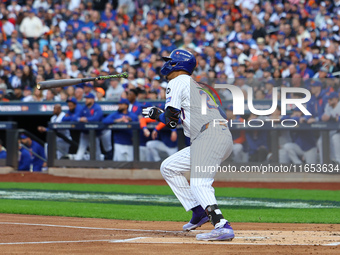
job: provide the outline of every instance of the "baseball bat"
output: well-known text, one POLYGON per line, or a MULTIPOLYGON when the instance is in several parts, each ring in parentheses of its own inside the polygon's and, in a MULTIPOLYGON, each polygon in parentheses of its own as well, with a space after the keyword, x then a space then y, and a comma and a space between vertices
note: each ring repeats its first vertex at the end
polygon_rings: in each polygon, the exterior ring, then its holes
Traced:
POLYGON ((62 87, 76 85, 81 83, 99 80, 103 80, 115 78, 127 78, 129 73, 125 72, 124 73, 111 75, 95 77, 87 78, 64 79, 58 80, 52 80, 39 82, 36 87, 40 90, 49 89, 58 87, 62 87))

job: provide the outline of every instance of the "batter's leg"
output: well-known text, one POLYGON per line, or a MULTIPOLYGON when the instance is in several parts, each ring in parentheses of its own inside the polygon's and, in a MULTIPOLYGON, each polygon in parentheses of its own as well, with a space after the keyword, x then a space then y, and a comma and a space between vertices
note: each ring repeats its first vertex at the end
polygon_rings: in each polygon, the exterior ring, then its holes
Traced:
POLYGON ((169 156, 174 154, 178 151, 178 147, 172 147, 174 148, 167 147, 167 151, 166 151, 169 156))
POLYGON ((217 204, 214 192, 214 188, 212 186, 216 172, 222 161, 229 157, 232 152, 233 146, 232 138, 229 130, 222 129, 223 126, 219 126, 214 127, 212 126, 203 132, 192 142, 191 149, 191 154, 192 166, 190 180, 190 184, 192 192, 197 200, 203 208, 206 208, 207 206, 217 204))
POLYGON ((185 209, 187 211, 200 205, 197 201, 192 193, 191 189, 187 180, 184 175, 184 172, 190 172, 190 147, 186 147, 166 159, 162 162, 160 170, 163 177, 170 187, 185 209))
POLYGON ((200 134, 193 142, 191 146, 192 164, 191 177, 190 179, 191 189, 197 200, 205 210, 215 228, 209 233, 198 234, 196 237, 197 240, 232 240, 234 237, 234 232, 229 223, 224 217, 218 206, 212 185, 216 173, 219 169, 220 164, 232 153, 233 144, 232 137, 229 131, 226 127, 219 125, 215 127, 211 126, 200 134))

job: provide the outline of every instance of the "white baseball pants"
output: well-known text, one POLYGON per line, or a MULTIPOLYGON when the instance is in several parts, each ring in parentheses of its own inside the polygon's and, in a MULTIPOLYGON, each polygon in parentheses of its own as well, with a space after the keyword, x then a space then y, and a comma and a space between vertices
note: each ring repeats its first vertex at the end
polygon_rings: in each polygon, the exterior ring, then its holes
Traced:
POLYGON ((164 152, 168 154, 168 156, 169 156, 177 152, 178 150, 178 148, 177 147, 171 148, 165 145, 164 142, 163 142, 159 140, 151 140, 153 141, 148 141, 146 144, 146 146, 149 150, 150 153, 153 160, 153 161, 157 162, 161 160, 161 157, 159 156, 159 152, 164 152))
POLYGON ((193 140, 191 146, 183 149, 165 159, 161 165, 161 173, 168 184, 187 212, 200 204, 204 209, 209 205, 217 204, 217 203, 212 185, 216 171, 207 170, 208 167, 215 167, 220 165, 232 152, 233 142, 230 131, 224 126, 218 124, 214 128, 211 122, 209 128, 199 134, 196 139, 193 140), (190 171, 190 186, 183 173, 190 171))
MULTIPOLYGON (((75 156, 75 160, 83 160, 84 155, 86 150, 89 145, 89 138, 89 134, 81 133, 80 138, 79 144, 77 152, 75 156)), ((101 156, 100 158, 101 153, 99 137, 96 137, 96 160, 101 160, 101 156)), ((90 146, 94 146, 92 145, 90 145, 90 146)))
POLYGON ((299 158, 304 157, 306 163, 309 164, 317 163, 317 149, 318 148, 314 147, 307 151, 303 151, 297 144, 293 143, 286 143, 283 147, 290 159, 294 164, 302 164, 302 160, 299 158))

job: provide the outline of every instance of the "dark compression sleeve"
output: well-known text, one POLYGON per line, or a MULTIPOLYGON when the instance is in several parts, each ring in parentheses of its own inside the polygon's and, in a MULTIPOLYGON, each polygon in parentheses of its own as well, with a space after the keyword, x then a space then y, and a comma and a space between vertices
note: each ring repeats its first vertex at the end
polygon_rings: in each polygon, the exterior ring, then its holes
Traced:
POLYGON ((168 127, 172 129, 176 128, 177 125, 179 120, 181 111, 177 109, 170 106, 168 106, 165 111, 164 113, 160 114, 158 120, 164 123, 168 127))

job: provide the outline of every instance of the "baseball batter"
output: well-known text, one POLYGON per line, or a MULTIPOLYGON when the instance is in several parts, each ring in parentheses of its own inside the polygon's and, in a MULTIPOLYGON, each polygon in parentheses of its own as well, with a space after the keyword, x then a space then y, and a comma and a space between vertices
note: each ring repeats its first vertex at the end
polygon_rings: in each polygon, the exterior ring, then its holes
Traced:
POLYGON ((223 122, 217 121, 225 118, 219 108, 215 106, 212 100, 190 76, 193 72, 196 66, 196 60, 192 53, 188 51, 180 49, 173 50, 169 57, 162 57, 166 62, 162 67, 161 72, 169 81, 167 88, 165 111, 155 107, 150 107, 143 109, 143 114, 152 119, 155 119, 164 123, 171 128, 175 128, 181 117, 185 135, 191 138, 191 146, 185 148, 172 155, 163 161, 160 169, 163 176, 179 200, 182 204, 186 211, 192 210, 192 218, 189 223, 184 225, 183 229, 188 231, 195 229, 210 220, 215 228, 209 233, 197 234, 196 240, 232 240, 234 237, 234 233, 228 221, 223 217, 222 213, 217 204, 212 185, 215 175, 215 171, 206 171, 207 167, 219 165, 223 161, 232 153, 232 137, 228 128, 223 122), (202 97, 206 97, 207 107, 205 116, 201 113, 202 109, 202 97), (190 171, 190 185, 182 173, 190 171))

